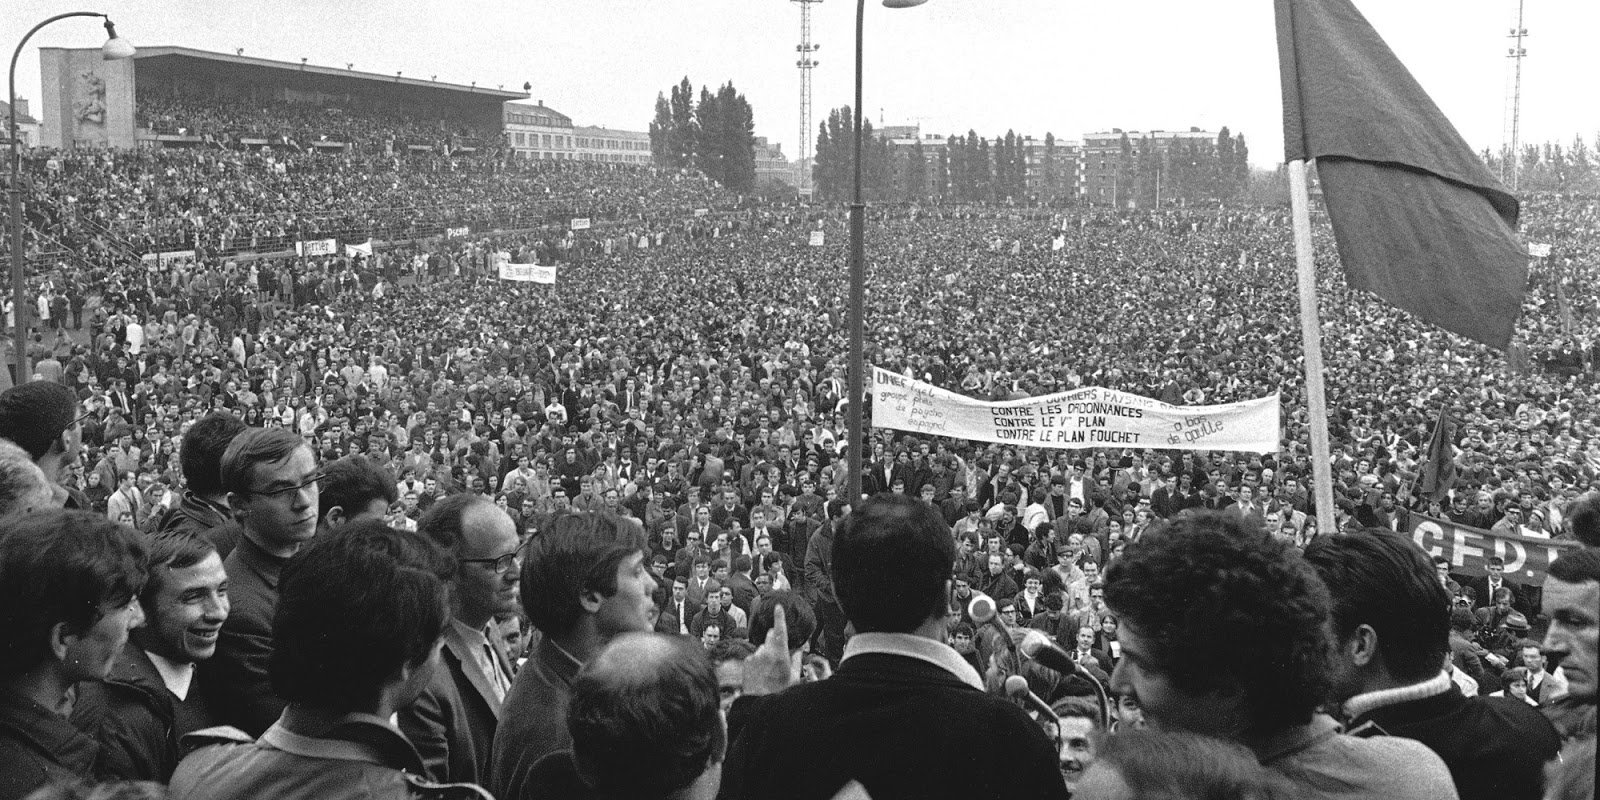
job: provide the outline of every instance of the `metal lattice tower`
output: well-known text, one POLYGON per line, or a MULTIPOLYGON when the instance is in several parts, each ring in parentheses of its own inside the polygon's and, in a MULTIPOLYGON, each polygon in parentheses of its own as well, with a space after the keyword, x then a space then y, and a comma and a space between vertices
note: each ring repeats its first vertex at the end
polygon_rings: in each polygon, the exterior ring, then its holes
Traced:
POLYGON ((811 170, 807 168, 806 161, 811 154, 812 136, 812 80, 811 71, 820 63, 813 57, 819 46, 811 42, 811 6, 823 0, 790 0, 800 5, 801 12, 801 40, 796 49, 800 56, 796 63, 800 71, 799 136, 796 160, 799 173, 798 187, 801 194, 808 197, 811 193, 811 170))
POLYGON ((1501 165, 1501 177, 1513 193, 1517 190, 1520 167, 1520 96, 1522 77, 1522 61, 1527 55, 1522 41, 1529 34, 1523 24, 1524 0, 1518 0, 1515 26, 1507 34, 1515 42, 1506 55, 1513 63, 1506 108, 1503 135, 1507 149, 1501 165))

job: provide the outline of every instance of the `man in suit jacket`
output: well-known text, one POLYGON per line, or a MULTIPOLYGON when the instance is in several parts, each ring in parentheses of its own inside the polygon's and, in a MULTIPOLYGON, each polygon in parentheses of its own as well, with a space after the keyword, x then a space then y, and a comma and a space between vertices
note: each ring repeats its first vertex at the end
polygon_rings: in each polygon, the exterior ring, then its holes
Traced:
POLYGON ((1473 578, 1467 583, 1475 592, 1473 606, 1475 610, 1494 605, 1493 595, 1497 589, 1504 588, 1510 591, 1512 596, 1511 607, 1527 615, 1528 609, 1524 608, 1522 593, 1518 586, 1507 581, 1504 576, 1504 559, 1498 556, 1491 556, 1486 560, 1485 570, 1487 574, 1473 578))
POLYGON ((855 780, 876 800, 991 797, 1066 798, 1055 749, 1039 727, 1014 703, 985 693, 979 673, 943 642, 954 542, 936 509, 908 496, 881 495, 866 501, 847 519, 833 544, 832 572, 838 600, 858 632, 848 643, 840 668, 827 680, 789 686, 787 626, 774 625, 775 634, 755 663, 766 654, 778 670, 753 669, 747 660, 744 694, 729 710, 731 747, 724 765, 720 797, 728 799, 781 797, 826 800, 855 780), (881 578, 890 573, 897 576, 892 585, 881 578), (949 768, 952 757, 962 766, 949 768))
POLYGON ((747 614, 752 613, 752 609, 758 593, 751 576, 753 565, 752 555, 741 554, 733 557, 728 580, 724 585, 731 590, 733 605, 739 608, 747 614))
POLYGON ((512 683, 494 739, 486 788, 500 800, 517 800, 532 796, 529 785, 535 765, 545 755, 571 747, 572 735, 567 723, 573 684, 580 669, 616 636, 631 631, 648 632, 652 626, 654 582, 644 564, 647 541, 642 529, 630 520, 605 513, 557 516, 548 529, 529 543, 521 573, 521 604, 531 623, 543 636, 512 683), (598 580, 589 576, 604 571, 598 580))
POLYGON ((457 571, 452 593, 452 616, 443 639, 441 665, 416 703, 399 714, 399 726, 416 747, 432 779, 449 783, 480 783, 487 779, 491 746, 514 671, 493 622, 497 613, 521 611, 517 593, 519 574, 515 558, 519 542, 514 521, 494 503, 474 494, 448 496, 431 507, 418 523, 418 531, 457 557, 457 571))
POLYGON ((703 606, 708 595, 714 594, 722 588, 720 582, 710 576, 710 560, 708 556, 703 554, 695 557, 692 567, 692 571, 687 580, 687 599, 697 607, 703 606))
POLYGON ((687 600, 687 579, 681 576, 673 579, 670 598, 661 606, 654 628, 657 632, 688 635, 690 632, 688 624, 699 613, 699 606, 687 600))

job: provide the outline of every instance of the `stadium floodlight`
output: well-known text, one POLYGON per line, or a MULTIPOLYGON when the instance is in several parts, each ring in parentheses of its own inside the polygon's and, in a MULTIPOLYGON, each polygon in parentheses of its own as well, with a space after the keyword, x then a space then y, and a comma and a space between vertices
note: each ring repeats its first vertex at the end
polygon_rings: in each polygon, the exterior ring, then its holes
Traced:
POLYGON ((29 306, 26 302, 24 225, 22 220, 20 135, 17 127, 16 66, 27 43, 40 29, 59 20, 77 17, 102 18, 109 38, 101 47, 103 60, 119 60, 131 58, 136 54, 135 48, 117 35, 114 25, 104 13, 80 11, 59 14, 48 18, 31 28, 17 45, 11 58, 8 77, 9 121, 5 134, 9 144, 10 166, 9 202, 11 243, 11 271, 14 317, 13 346, 16 368, 15 383, 20 384, 27 381, 31 374, 28 368, 26 347, 27 315, 21 311, 29 306))
POLYGON ((117 34, 114 23, 107 17, 103 23, 109 37, 101 47, 103 60, 111 61, 132 58, 136 53, 136 48, 117 34))
MULTIPOLYGON (((865 400, 865 350, 864 346, 865 256, 864 250, 865 206, 862 194, 863 104, 863 40, 865 0, 858 0, 856 17, 853 134, 853 191, 849 214, 850 240, 848 323, 849 354, 847 388, 847 425, 848 501, 853 508, 859 504, 862 493, 862 477, 866 439, 864 406, 865 400)), ((891 8, 908 8, 923 4, 926 0, 882 0, 884 6, 891 8)))

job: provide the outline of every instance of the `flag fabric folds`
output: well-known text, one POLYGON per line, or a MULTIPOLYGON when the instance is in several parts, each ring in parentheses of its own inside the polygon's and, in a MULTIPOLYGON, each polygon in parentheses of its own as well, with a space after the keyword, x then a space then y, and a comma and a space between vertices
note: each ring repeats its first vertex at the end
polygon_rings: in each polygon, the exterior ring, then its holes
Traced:
POLYGON ((1514 233, 1520 206, 1503 188, 1350 0, 1275 0, 1282 87, 1286 161, 1315 159, 1322 194, 1348 282, 1445 329, 1503 350, 1508 346, 1522 304, 1528 268, 1526 251, 1514 233))
POLYGON ((1444 500, 1455 481, 1456 473, 1453 442, 1456 427, 1448 412, 1442 409, 1428 446, 1425 462, 1422 466, 1419 488, 1421 495, 1430 500, 1444 500))

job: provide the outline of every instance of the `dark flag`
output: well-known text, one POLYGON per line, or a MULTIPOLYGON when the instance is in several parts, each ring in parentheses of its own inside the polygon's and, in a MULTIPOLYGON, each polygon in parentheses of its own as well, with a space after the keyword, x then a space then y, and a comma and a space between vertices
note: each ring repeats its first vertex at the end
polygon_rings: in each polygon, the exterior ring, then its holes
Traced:
POLYGON ((1456 427, 1448 412, 1441 409, 1440 416, 1428 445, 1425 462, 1422 466, 1419 488, 1422 496, 1432 500, 1443 500, 1454 483, 1456 475, 1453 446, 1454 435, 1456 427))
POLYGON ((1509 344, 1524 294, 1529 256, 1514 233, 1519 203, 1497 181, 1367 21, 1348 0, 1275 0, 1282 85, 1286 160, 1313 159, 1347 281, 1442 328, 1502 350, 1509 344))

